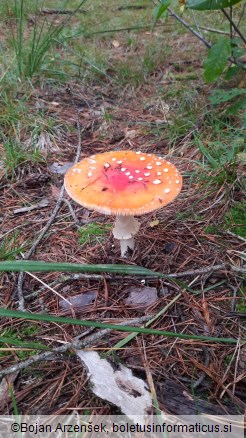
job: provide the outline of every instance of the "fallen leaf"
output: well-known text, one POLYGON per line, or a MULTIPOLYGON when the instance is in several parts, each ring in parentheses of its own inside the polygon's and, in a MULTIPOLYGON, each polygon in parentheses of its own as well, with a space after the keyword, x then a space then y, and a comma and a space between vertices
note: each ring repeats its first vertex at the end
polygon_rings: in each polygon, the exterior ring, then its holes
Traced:
POLYGON ((129 295, 125 300, 125 304, 132 307, 136 307, 142 309, 146 308, 154 304, 157 300, 157 292, 156 288, 152 287, 145 286, 143 287, 139 287, 131 286, 129 289, 130 294, 129 295))
POLYGON ((243 64, 246 64, 246 54, 243 55, 237 59, 237 61, 243 64))
MULTIPOLYGON (((58 200, 60 196, 61 190, 62 189, 52 184, 51 185, 51 189, 52 197, 56 200, 58 200)), ((63 197, 64 199, 65 197, 68 201, 69 199, 72 200, 69 197, 69 196, 65 190, 63 197)))
POLYGON ((112 40, 112 44, 114 48, 118 48, 120 46, 120 42, 117 40, 112 40))
POLYGON ((62 164, 56 162, 54 163, 48 167, 49 171, 56 174, 64 174, 72 167, 74 163, 70 162, 66 162, 62 164))
POLYGON ((51 185, 51 190, 52 196, 56 201, 59 198, 61 189, 56 186, 52 184, 51 185))
POLYGON ((159 220, 153 220, 155 221, 151 221, 149 224, 149 226, 153 228, 154 227, 158 225, 159 224, 159 220))
POLYGON ((144 31, 145 35, 153 35, 158 37, 159 35, 159 33, 155 32, 146 31, 145 33, 144 31))
POLYGON ((165 242, 164 247, 163 245, 163 250, 167 253, 169 253, 173 251, 176 247, 176 244, 172 242, 165 242))
POLYGON ((236 157, 237 162, 246 164, 246 152, 241 152, 237 154, 236 157))
POLYGON ((119 369, 114 370, 109 362, 105 359, 101 359, 98 353, 94 351, 90 351, 76 350, 76 353, 83 362, 88 370, 90 375, 90 380, 93 385, 92 390, 94 394, 101 398, 110 402, 119 407, 122 412, 135 422, 137 416, 143 416, 147 414, 152 405, 152 399, 146 382, 139 378, 133 376, 132 371, 120 364, 119 369))
POLYGON ((71 297, 67 297, 67 300, 71 303, 71 307, 66 300, 60 300, 59 303, 61 309, 66 312, 71 312, 73 308, 75 310, 81 309, 90 304, 96 299, 97 293, 94 291, 90 291, 92 292, 82 293, 71 297))
POLYGON ((130 131, 126 131, 125 136, 127 138, 128 138, 132 139, 136 137, 136 130, 128 130, 130 131))
POLYGON ((7 376, 2 378, 0 385, 0 411, 3 411, 4 408, 10 400, 11 398, 10 391, 10 387, 14 382, 19 373, 19 371, 15 371, 17 372, 12 373, 7 376))

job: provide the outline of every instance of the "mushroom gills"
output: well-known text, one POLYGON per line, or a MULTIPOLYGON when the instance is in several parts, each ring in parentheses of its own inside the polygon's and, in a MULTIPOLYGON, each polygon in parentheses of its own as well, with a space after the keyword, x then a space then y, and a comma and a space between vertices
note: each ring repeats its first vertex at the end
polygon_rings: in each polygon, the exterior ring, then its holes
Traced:
POLYGON ((116 218, 115 225, 113 229, 113 234, 115 238, 120 240, 121 254, 122 257, 126 257, 126 254, 129 247, 132 251, 134 248, 134 237, 137 233, 139 230, 140 226, 140 222, 132 216, 117 215, 116 218))

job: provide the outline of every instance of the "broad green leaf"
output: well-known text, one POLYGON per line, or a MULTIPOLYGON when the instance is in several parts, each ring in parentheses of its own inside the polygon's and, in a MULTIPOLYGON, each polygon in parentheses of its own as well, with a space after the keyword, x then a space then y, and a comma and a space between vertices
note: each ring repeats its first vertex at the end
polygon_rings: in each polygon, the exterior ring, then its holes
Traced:
POLYGON ((169 6, 171 2, 171 0, 162 0, 162 1, 159 6, 157 6, 154 10, 154 21, 153 28, 154 28, 157 22, 161 17, 167 9, 169 6))
POLYGON ((242 0, 187 0, 186 5, 186 7, 191 9, 203 11, 208 10, 220 10, 224 8, 230 7, 237 3, 238 3, 242 0))
POLYGON ((231 65, 226 71, 224 75, 224 79, 227 81, 229 81, 234 78, 240 74, 241 74, 242 70, 239 66, 235 65, 231 65))
POLYGON ((225 37, 221 37, 208 51, 208 56, 204 64, 204 74, 206 82, 211 82, 218 78, 222 74, 227 62, 231 52, 231 48, 229 38, 225 37))
MULTIPOLYGON (((140 327, 123 326, 119 325, 114 325, 106 323, 101 323, 96 321, 80 320, 67 317, 58 317, 53 315, 37 314, 30 313, 0 308, 0 316, 4 317, 13 318, 19 318, 29 320, 44 321, 53 322, 59 324, 67 324, 78 325, 88 327, 94 327, 103 329, 108 328, 112 330, 127 332, 139 333, 146 334, 150 334, 169 337, 175 338, 217 342, 232 344, 237 344, 238 339, 228 338, 218 338, 206 336, 194 335, 190 335, 186 334, 153 329, 140 327)), ((242 338, 242 342, 246 341, 242 338)))
POLYGON ((240 95, 246 95, 246 90, 244 89, 233 88, 233 89, 227 91, 223 90, 214 90, 209 99, 211 103, 216 105, 217 104, 223 103, 231 100, 240 95))

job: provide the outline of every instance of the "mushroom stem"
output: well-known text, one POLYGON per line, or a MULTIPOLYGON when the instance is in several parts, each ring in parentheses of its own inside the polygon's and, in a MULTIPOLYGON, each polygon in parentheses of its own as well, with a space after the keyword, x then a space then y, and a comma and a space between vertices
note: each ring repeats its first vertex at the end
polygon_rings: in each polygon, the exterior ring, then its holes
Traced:
POLYGON ((129 247, 132 251, 134 248, 134 238, 135 234, 139 231, 140 225, 139 221, 132 216, 127 216, 119 215, 117 216, 116 217, 115 226, 113 230, 113 234, 115 238, 120 240, 121 252, 121 256, 126 258, 126 254, 129 247))

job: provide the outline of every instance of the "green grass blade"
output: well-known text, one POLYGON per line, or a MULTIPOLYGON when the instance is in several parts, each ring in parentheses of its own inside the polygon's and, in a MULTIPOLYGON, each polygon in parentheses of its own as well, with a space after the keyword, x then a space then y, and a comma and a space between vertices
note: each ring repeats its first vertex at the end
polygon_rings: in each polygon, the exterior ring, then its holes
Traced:
POLYGON ((209 151, 203 144, 197 136, 195 136, 196 143, 198 147, 202 153, 208 161, 211 166, 215 169, 217 169, 219 166, 219 164, 217 160, 211 155, 209 151))
POLYGON ((92 273, 105 272, 114 274, 129 275, 135 275, 148 276, 165 279, 176 284, 181 288, 193 294, 197 294, 200 292, 195 291, 186 284, 180 280, 159 272, 156 272, 144 267, 131 265, 100 264, 96 265, 82 264, 68 263, 66 262, 48 263, 37 261, 20 260, 8 261, 0 262, 0 272, 39 272, 92 272, 92 273))
POLYGON ((0 343, 9 344, 24 348, 28 348, 37 350, 51 350, 45 345, 40 343, 34 342, 28 342, 20 340, 15 338, 9 337, 0 337, 0 343))
MULTIPOLYGON (((159 312, 150 320, 145 323, 145 324, 143 327, 151 326, 150 325, 167 311, 181 296, 181 294, 179 294, 159 312)), ((112 347, 112 350, 120 349, 121 348, 128 343, 138 335, 138 334, 139 333, 135 332, 133 333, 132 333, 127 336, 112 347)), ((106 356, 110 355, 112 351, 111 352, 111 348, 108 353, 107 352, 105 356, 106 356)))
POLYGON ((70 324, 83 326, 88 327, 93 327, 102 329, 106 328, 119 331, 139 333, 156 335, 189 340, 205 341, 226 343, 229 344, 237 344, 238 340, 231 338, 218 338, 205 336, 193 335, 182 334, 173 332, 152 329, 146 328, 142 328, 117 325, 113 325, 106 323, 102 323, 94 321, 82 320, 75 319, 67 317, 59 317, 51 315, 37 314, 32 314, 20 311, 11 310, 0 308, 0 316, 4 317, 15 318, 21 318, 27 320, 31 320, 53 322, 59 324, 70 324))
POLYGON ((11 396, 13 407, 14 415, 17 416, 19 415, 18 410, 17 403, 15 397, 14 390, 12 384, 9 387, 9 391, 11 396))
POLYGON ((37 272, 90 272, 94 273, 103 272, 125 275, 134 275, 149 276, 159 278, 164 278, 174 283, 183 289, 192 293, 199 294, 196 292, 180 280, 168 276, 168 275, 150 270, 150 269, 139 266, 130 265, 100 264, 96 265, 82 264, 68 263, 66 262, 48 263, 37 261, 18 260, 16 261, 8 261, 0 262, 0 272, 20 272, 22 271, 37 272))
MULTIPOLYGON (((17 402, 15 396, 14 389, 12 384, 10 384, 9 387, 9 392, 11 397, 13 408, 13 412, 15 420, 16 423, 20 424, 21 420, 20 419, 17 402)), ((18 429, 17 434, 18 438, 22 438, 23 436, 21 431, 19 430, 18 429)))
POLYGON ((23 271, 36 272, 58 272, 62 271, 67 272, 104 272, 121 274, 138 275, 149 275, 159 277, 163 275, 163 274, 155 272, 143 267, 138 266, 128 265, 100 264, 96 265, 69 263, 64 262, 58 263, 48 263, 37 261, 29 261, 21 260, 19 261, 10 261, 0 262, 0 272, 19 272, 23 271))
POLYGON ((19 59, 19 68, 20 76, 22 73, 22 66, 23 38, 23 34, 24 28, 23 30, 24 12, 24 0, 21 0, 20 5, 17 6, 17 2, 15 2, 15 6, 19 9, 18 23, 17 34, 17 42, 18 54, 17 58, 19 59))

